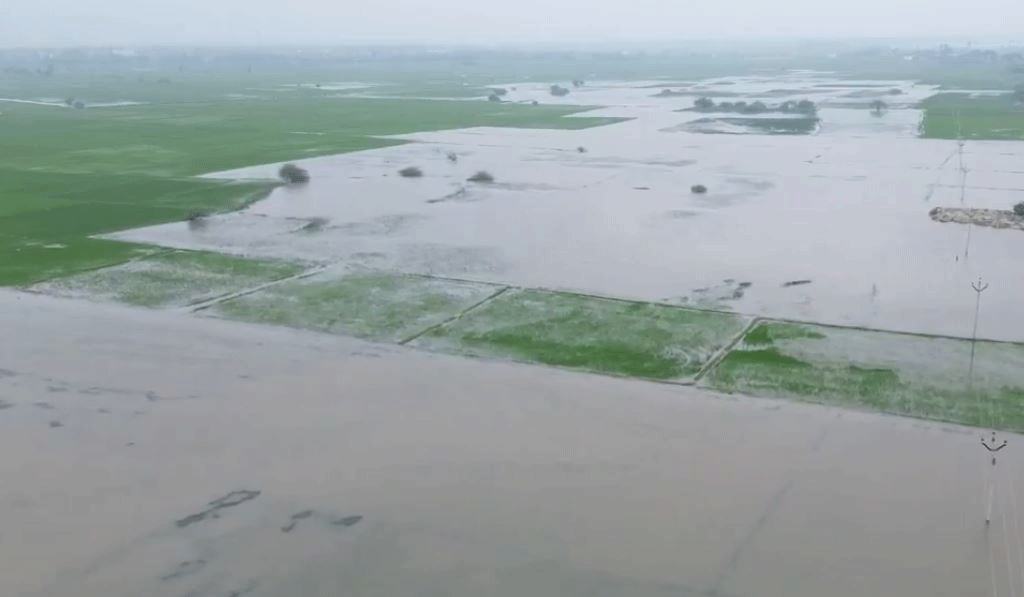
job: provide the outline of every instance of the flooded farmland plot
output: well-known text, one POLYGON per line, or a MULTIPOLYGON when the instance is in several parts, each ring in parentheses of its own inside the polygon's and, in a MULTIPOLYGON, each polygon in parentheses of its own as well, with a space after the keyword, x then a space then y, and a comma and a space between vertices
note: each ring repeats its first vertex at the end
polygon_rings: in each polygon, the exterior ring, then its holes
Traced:
POLYGON ((705 379, 711 387, 725 391, 740 391, 748 394, 791 398, 984 427, 1024 430, 1024 344, 980 342, 974 346, 967 340, 925 337, 775 322, 763 322, 756 325, 705 379))
MULTIPOLYGON (((938 93, 938 85, 791 70, 780 75, 597 81, 386 84, 338 76, 244 87, 247 110, 265 110, 266 164, 248 160, 235 112, 192 114, 193 102, 168 102, 174 129, 208 119, 227 135, 169 149, 122 187, 97 175, 90 201, 106 193, 136 210, 113 227, 104 218, 122 204, 75 205, 77 194, 11 203, 5 230, 34 251, 49 265, 72 245, 28 236, 50 234, 54 212, 74 216, 59 224, 99 247, 87 258, 38 278, 25 258, 16 289, 0 289, 0 387, 0 594, 30 597, 407 597, 807 597, 1024 595, 1024 553, 1018 511, 1024 473, 1013 450, 1024 442, 1024 234, 1009 208, 1024 199, 1024 142, 934 138, 951 126, 944 114, 925 127, 923 102, 938 93), (349 107, 285 122, 272 100, 322 92, 349 107), (155 207, 131 203, 159 174, 170 189, 155 207), (310 180, 281 183, 281 160, 293 155, 310 180), (219 170, 194 178, 192 152, 211 151, 219 170), (995 460, 978 442, 996 431, 1012 447, 995 460), (422 130, 409 127, 405 101, 430 117, 422 130)), ((74 185, 80 181, 78 150, 60 164, 74 185)), ((16 190, 36 183, 33 171, 2 184, 16 190)), ((141 119, 142 106, 103 109, 141 119)), ((117 159, 148 153, 132 144, 117 159)))
MULTIPOLYGON (((657 82, 590 83, 562 98, 552 97, 544 84, 505 84, 507 102, 573 102, 604 106, 581 115, 629 118, 625 122, 581 130, 505 129, 480 128, 402 135, 410 144, 303 161, 313 180, 301 188, 282 187, 242 212, 211 217, 204 231, 174 223, 116 233, 108 238, 257 257, 344 264, 398 272, 434 274, 516 286, 550 288, 661 302, 689 302, 732 279, 744 292, 717 300, 717 307, 743 314, 957 336, 969 335, 975 298, 969 284, 980 275, 993 282, 978 329, 982 338, 1024 340, 1024 319, 1013 316, 1024 282, 1018 274, 1024 238, 1019 232, 933 222, 928 214, 933 207, 1007 207, 1024 197, 1024 173, 1017 164, 1023 151, 1013 142, 968 141, 961 152, 955 141, 918 138, 916 102, 934 93, 934 87, 896 81, 849 81, 799 74, 779 79, 745 77, 690 84, 693 95, 658 96, 657 82), (818 105, 816 130, 800 135, 688 133, 687 126, 706 118, 735 118, 735 114, 712 115, 688 110, 702 93, 719 102, 718 89, 730 100, 771 104, 809 99, 818 105), (884 90, 886 112, 873 114, 868 102, 884 90), (493 183, 467 181, 480 170, 492 174, 493 183), (397 171, 414 166, 423 176, 405 179, 397 171), (324 223, 312 232, 301 229, 313 220, 324 223)), ((216 177, 261 179, 275 176, 276 164, 218 173, 216 177)))

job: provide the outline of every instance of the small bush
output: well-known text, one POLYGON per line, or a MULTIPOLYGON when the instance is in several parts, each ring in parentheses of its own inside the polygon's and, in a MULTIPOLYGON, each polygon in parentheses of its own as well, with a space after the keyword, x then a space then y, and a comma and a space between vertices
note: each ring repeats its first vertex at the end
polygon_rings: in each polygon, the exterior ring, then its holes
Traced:
POLYGON ((458 156, 456 153, 452 152, 448 152, 446 155, 447 160, 451 163, 457 163, 458 161, 458 156))
POLYGON ((490 90, 492 95, 497 96, 500 98, 506 96, 509 90, 502 88, 492 88, 490 90))
POLYGON ((588 150, 584 147, 583 146, 579 146, 578 148, 577 146, 577 152, 582 154, 583 153, 587 153, 588 150))
POLYGON ((304 232, 318 232, 324 229, 330 221, 326 218, 322 217, 314 217, 307 222, 300 230, 304 232))
POLYGON ((715 102, 711 98, 707 97, 701 97, 694 101, 694 108, 699 111, 712 111, 715 107, 715 102))
POLYGON ((567 95, 571 92, 569 89, 556 84, 550 87, 550 91, 551 95, 558 97, 562 97, 567 95))
POLYGON ((493 183, 494 179, 493 175, 486 171, 479 171, 467 179, 469 182, 484 183, 493 183))
POLYGON ((208 213, 204 211, 193 211, 188 214, 186 218, 187 223, 190 230, 198 230, 204 228, 207 222, 208 213))
POLYGON ((294 164, 289 163, 282 166, 279 171, 279 177, 288 184, 300 184, 309 182, 310 178, 308 171, 294 164))
POLYGON ((399 170, 400 176, 410 178, 415 178, 423 176, 423 171, 419 168, 414 166, 410 166, 399 170))
POLYGON ((691 186, 691 192, 695 194, 705 194, 708 190, 706 186, 701 184, 691 186))
POLYGON ((1017 203, 1019 204, 1014 205, 1013 210, 1014 214, 1020 217, 1024 217, 1024 202, 1017 203))
POLYGON ((493 102, 502 102, 501 98, 498 94, 494 93, 493 93, 488 96, 488 101, 493 102))

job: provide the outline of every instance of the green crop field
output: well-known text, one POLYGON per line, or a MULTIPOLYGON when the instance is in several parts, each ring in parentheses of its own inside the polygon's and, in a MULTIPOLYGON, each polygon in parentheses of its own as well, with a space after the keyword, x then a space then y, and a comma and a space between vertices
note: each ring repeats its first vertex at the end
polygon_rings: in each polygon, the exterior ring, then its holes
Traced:
MULTIPOLYGON (((227 169, 400 144, 374 136, 476 126, 582 128, 616 121, 603 118, 563 118, 583 108, 502 104, 483 102, 351 98, 331 92, 284 86, 272 77, 263 91, 246 92, 257 83, 231 85, 205 78, 180 80, 169 84, 106 77, 94 79, 34 79, 19 86, 6 79, 1 86, 2 96, 33 100, 57 97, 82 97, 89 101, 131 100, 148 104, 77 108, 0 101, 0 244, 0 285, 23 285, 74 272, 126 261, 145 252, 143 247, 89 238, 96 234, 184 219, 191 213, 233 210, 268 193, 276 182, 246 183, 195 178, 199 174, 227 169)), ((408 83, 395 90, 414 96, 419 88, 408 83)))
POLYGON ((921 126, 921 135, 927 138, 958 139, 961 134, 964 139, 995 140, 1024 140, 1024 100, 1017 100, 1013 94, 990 96, 976 96, 960 93, 942 93, 923 101, 924 116, 921 126))
POLYGON ((32 290, 61 296, 121 302, 145 307, 183 307, 300 273, 304 269, 302 265, 284 262, 251 260, 214 253, 187 251, 169 251, 111 267, 79 273, 35 285, 32 290))
POLYGON ((300 328, 372 339, 398 342, 417 334, 454 316, 500 290, 496 286, 386 273, 361 273, 339 276, 325 274, 286 282, 217 304, 209 313, 225 318, 300 328))
POLYGON ((728 354, 704 381, 714 389, 760 396, 786 398, 985 427, 1024 430, 1024 345, 978 342, 972 388, 967 384, 971 347, 970 341, 763 321, 750 331, 739 346, 728 354))
POLYGON ((508 292, 449 324, 426 333, 415 341, 416 346, 468 355, 505 358, 610 374, 666 380, 680 380, 694 376, 708 360, 742 330, 747 319, 731 314, 698 311, 668 306, 588 297, 564 293, 523 290, 508 292))

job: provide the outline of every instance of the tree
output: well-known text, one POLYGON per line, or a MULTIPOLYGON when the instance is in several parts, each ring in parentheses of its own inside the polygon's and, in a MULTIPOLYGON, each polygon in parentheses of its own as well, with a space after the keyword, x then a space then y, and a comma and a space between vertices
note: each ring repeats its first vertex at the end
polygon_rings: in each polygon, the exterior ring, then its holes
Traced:
POLYGON ((551 95, 558 97, 567 96, 570 92, 570 90, 566 88, 556 84, 550 87, 550 91, 551 95))
POLYGON ((290 184, 300 184, 309 182, 310 178, 308 171, 294 164, 289 163, 282 166, 279 171, 279 177, 287 183, 290 184))
POLYGON ((485 171, 479 171, 476 173, 467 179, 467 180, 471 182, 482 183, 490 183, 494 182, 494 177, 489 172, 485 171))
POLYGON ((756 101, 747 106, 746 113, 756 114, 763 113, 768 110, 768 106, 764 103, 760 101, 756 101))
POLYGON ((413 178, 422 177, 423 173, 421 169, 415 166, 411 166, 399 170, 400 176, 409 178, 413 178))
POLYGON ((715 102, 711 98, 707 97, 700 97, 694 102, 694 106, 696 110, 703 111, 709 111, 715 109, 715 102))
POLYGON ((1014 214, 1020 217, 1024 217, 1024 202, 1020 202, 1013 207, 1014 214))
POLYGON ((488 100, 491 102, 500 102, 502 101, 500 96, 496 93, 492 93, 488 96, 488 100))
POLYGON ((695 194, 703 194, 707 193, 707 186, 700 184, 691 186, 691 192, 695 194))
POLYGON ((885 102, 880 99, 876 99, 870 103, 873 115, 880 116, 887 110, 888 106, 885 102))
POLYGON ((807 115, 817 115, 817 107, 812 101, 804 99, 797 102, 796 106, 796 110, 800 113, 807 115))

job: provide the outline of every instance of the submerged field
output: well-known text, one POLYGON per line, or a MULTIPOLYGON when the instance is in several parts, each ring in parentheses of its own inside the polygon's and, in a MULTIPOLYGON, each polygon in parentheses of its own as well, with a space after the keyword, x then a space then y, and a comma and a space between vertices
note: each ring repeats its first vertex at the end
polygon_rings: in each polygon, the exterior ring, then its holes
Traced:
POLYGON ((296 93, 265 99, 140 104, 75 110, 65 106, 3 103, 0 113, 0 151, 4 156, 0 177, 0 285, 21 285, 102 265, 122 262, 139 255, 139 247, 88 238, 97 234, 184 219, 191 214, 231 211, 265 195, 278 184, 272 180, 244 182, 193 178, 206 172, 394 145, 402 142, 375 136, 477 126, 580 128, 614 121, 609 119, 563 118, 581 109, 577 107, 500 105, 484 102, 360 99, 296 93))
POLYGON ((726 356, 705 380, 709 387, 726 392, 740 392, 757 396, 779 397, 977 426, 1024 431, 1024 345, 984 342, 977 343, 973 375, 970 379, 971 341, 924 337, 780 322, 761 322, 747 334, 740 345, 726 356))
POLYGON ((36 291, 62 296, 121 302, 144 307, 183 307, 301 273, 304 269, 302 265, 283 262, 250 260, 213 253, 201 253, 186 251, 172 251, 158 254, 119 265, 81 273, 38 284, 31 288, 36 291))
POLYGON ((260 323, 265 323, 395 342, 402 341, 459 314, 502 289, 491 285, 380 273, 355 273, 338 276, 329 274, 312 278, 291 281, 214 305, 211 312, 222 317, 260 323))
POLYGON ((985 426, 1024 428, 1018 358, 1008 344, 980 344, 975 382, 965 399, 962 342, 764 322, 733 347, 753 317, 959 336, 973 307, 969 284, 982 273, 1006 280, 986 297, 983 337, 1020 340, 1024 322, 1014 318, 1021 281, 1013 275, 1024 238, 939 226, 926 216, 930 207, 952 201, 1007 207, 1023 189, 1015 145, 972 142, 965 150, 949 140, 951 123, 969 139, 1017 139, 1016 107, 1005 96, 949 95, 910 80, 849 80, 826 73, 782 72, 772 75, 583 83, 564 97, 551 95, 550 81, 476 78, 362 83, 337 77, 277 77, 260 84, 205 80, 85 83, 73 93, 91 100, 83 110, 61 106, 49 80, 31 92, 36 104, 5 102, 0 111, 0 250, 0 285, 24 285, 48 294, 161 308, 191 307, 208 316, 361 337, 436 351, 679 383, 703 382, 720 391, 784 397, 985 426), (694 98, 707 96, 768 105, 812 100, 816 116, 740 115, 693 112, 694 98), (281 187, 273 163, 298 160, 314 177, 307 185, 281 187), (932 350, 935 364, 900 359, 932 350), (492 89, 503 89, 502 102, 483 99, 492 89), (892 253, 912 258, 914 275, 892 253), (869 109, 877 97, 885 97, 887 110, 869 109), (583 106, 606 106, 580 116, 583 106), (480 170, 494 178, 473 181, 480 170))
POLYGON ((504 294, 476 310, 446 325, 433 329, 415 341, 415 345, 431 349, 478 356, 497 357, 612 374, 666 380, 681 380, 696 375, 716 351, 724 347, 742 330, 747 320, 731 314, 697 311, 667 306, 535 291, 513 291, 504 294))

